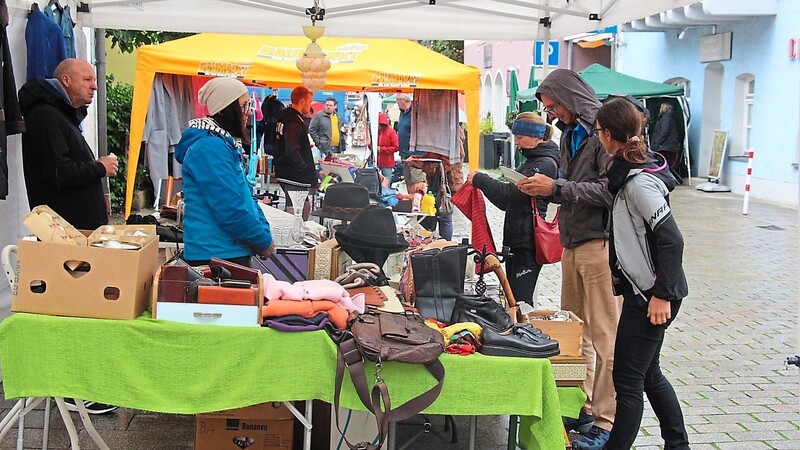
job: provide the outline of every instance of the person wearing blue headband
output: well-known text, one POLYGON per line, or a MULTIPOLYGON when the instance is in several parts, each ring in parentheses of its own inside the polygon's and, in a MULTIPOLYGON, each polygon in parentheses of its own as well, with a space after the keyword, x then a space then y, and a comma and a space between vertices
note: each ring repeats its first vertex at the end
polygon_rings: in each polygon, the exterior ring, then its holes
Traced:
MULTIPOLYGON (((472 184, 483 193, 490 202, 505 212, 503 239, 503 245, 509 247, 514 256, 506 261, 506 271, 513 294, 517 301, 523 301, 533 305, 533 292, 542 266, 536 263, 534 246, 531 196, 521 191, 512 182, 500 181, 482 172, 471 172, 467 178, 467 182, 472 184)), ((527 178, 539 173, 554 179, 558 176, 559 146, 551 140, 552 129, 541 116, 533 112, 523 112, 516 117, 511 129, 518 150, 526 159, 516 170, 527 178)), ((538 212, 543 218, 546 214, 549 201, 543 197, 536 197, 538 212)))

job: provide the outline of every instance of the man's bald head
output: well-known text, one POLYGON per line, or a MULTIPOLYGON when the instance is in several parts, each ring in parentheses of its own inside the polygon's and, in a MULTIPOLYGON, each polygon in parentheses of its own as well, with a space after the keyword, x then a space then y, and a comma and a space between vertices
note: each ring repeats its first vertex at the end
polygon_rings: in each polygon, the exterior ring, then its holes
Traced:
POLYGON ((66 59, 59 63, 54 71, 54 77, 59 81, 66 91, 72 106, 77 108, 91 103, 93 99, 94 93, 97 89, 97 81, 93 66, 87 62, 79 59, 66 59))

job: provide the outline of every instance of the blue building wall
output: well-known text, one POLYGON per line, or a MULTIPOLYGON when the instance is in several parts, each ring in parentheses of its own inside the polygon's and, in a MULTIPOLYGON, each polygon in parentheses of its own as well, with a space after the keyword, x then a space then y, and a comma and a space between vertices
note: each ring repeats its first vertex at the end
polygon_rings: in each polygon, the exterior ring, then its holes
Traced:
MULTIPOLYGON (((770 198, 777 194, 779 202, 797 204, 798 188, 798 147, 800 143, 800 59, 791 59, 788 55, 789 38, 800 38, 800 2, 793 0, 778 0, 778 15, 731 22, 719 22, 717 33, 732 32, 732 59, 719 62, 724 70, 722 89, 722 109, 720 129, 732 132, 734 125, 734 95, 737 75, 753 74, 755 81, 751 142, 754 149, 752 196, 770 198), (773 189, 784 186, 788 192, 775 193, 773 189)), ((711 34, 711 27, 687 29, 683 40, 678 39, 679 29, 668 32, 621 33, 621 45, 617 52, 617 70, 636 77, 662 82, 675 77, 690 79, 690 104, 693 121, 688 135, 694 175, 698 172, 697 162, 708 164, 701 156, 701 132, 708 133, 714 130, 701 130, 703 107, 705 70, 708 64, 699 62, 699 37, 711 34)), ((735 192, 742 192, 747 162, 727 159, 723 163, 723 182, 730 184, 735 192)), ((729 147, 728 155, 741 153, 729 147)))

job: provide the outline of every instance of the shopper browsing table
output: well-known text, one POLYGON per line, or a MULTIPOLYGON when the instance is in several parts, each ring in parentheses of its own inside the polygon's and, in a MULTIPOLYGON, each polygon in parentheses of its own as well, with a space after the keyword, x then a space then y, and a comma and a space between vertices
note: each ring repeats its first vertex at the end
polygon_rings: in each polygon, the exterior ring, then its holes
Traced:
POLYGON ((206 264, 212 257, 224 259, 249 267, 252 254, 267 258, 275 250, 268 222, 253 196, 245 177, 242 157, 243 145, 249 146, 249 133, 244 132, 247 120, 253 113, 253 106, 244 84, 234 78, 216 78, 207 82, 198 93, 200 103, 207 106, 209 113, 207 117, 192 120, 177 146, 175 154, 177 161, 182 164, 185 208, 184 221, 184 257, 192 265, 206 264))
MULTIPOLYGON (((500 181, 486 174, 476 171, 469 174, 466 180, 484 193, 489 201, 505 212, 503 231, 503 245, 509 247, 514 255, 506 263, 506 271, 513 294, 517 301, 523 301, 533 305, 533 294, 541 268, 535 259, 535 245, 533 237, 533 229, 531 197, 517 188, 513 183, 500 181)), ((524 112, 517 116, 512 126, 512 132, 518 150, 526 159, 516 170, 527 177, 540 173, 551 178, 557 178, 559 150, 557 145, 551 141, 552 129, 538 113, 524 112)), ((545 217, 549 201, 546 197, 536 197, 537 208, 541 217, 545 217)))
POLYGON ((673 387, 661 372, 659 360, 666 329, 674 319, 688 290, 686 279, 682 267, 683 239, 669 207, 669 192, 678 184, 666 163, 649 155, 640 134, 641 122, 638 112, 624 99, 613 99, 598 110, 595 131, 604 147, 613 157, 608 173, 609 189, 614 196, 611 218, 611 249, 610 260, 615 292, 621 294, 624 299, 616 340, 613 377, 617 395, 617 417, 605 450, 627 450, 633 445, 639 429, 643 412, 643 392, 646 393, 659 422, 666 449, 675 450, 690 449, 681 408, 673 387))
POLYGON ((594 91, 578 74, 569 70, 559 69, 552 72, 539 86, 536 94, 547 113, 559 119, 557 126, 562 130, 560 145, 560 166, 563 178, 555 180, 539 173, 516 184, 519 188, 530 195, 548 196, 561 205, 559 216, 560 239, 565 249, 562 258, 561 308, 573 312, 585 322, 582 346, 583 355, 587 361, 587 374, 583 387, 588 399, 578 420, 566 421, 566 427, 589 433, 572 444, 580 450, 600 450, 607 439, 614 421, 616 403, 612 375, 615 336, 620 312, 620 299, 614 296, 611 286, 611 275, 608 265, 608 240, 603 217, 611 203, 612 197, 607 188, 606 169, 610 156, 603 148, 598 138, 591 135, 596 113, 600 106, 594 91))

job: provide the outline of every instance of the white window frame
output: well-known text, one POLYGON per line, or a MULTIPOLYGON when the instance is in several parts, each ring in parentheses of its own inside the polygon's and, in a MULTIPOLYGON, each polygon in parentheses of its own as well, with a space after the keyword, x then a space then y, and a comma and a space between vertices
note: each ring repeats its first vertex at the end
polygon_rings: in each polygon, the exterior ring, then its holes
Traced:
POLYGON ((735 82, 734 103, 733 132, 731 138, 731 154, 737 156, 747 156, 749 151, 753 146, 752 137, 753 111, 755 99, 755 76, 749 73, 744 73, 737 76, 735 82))

